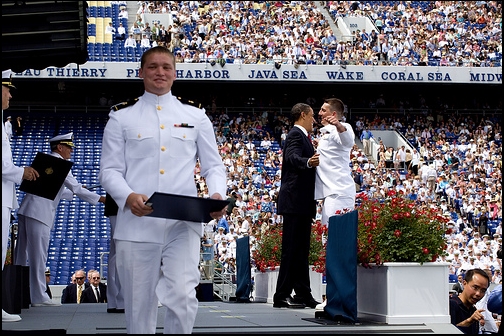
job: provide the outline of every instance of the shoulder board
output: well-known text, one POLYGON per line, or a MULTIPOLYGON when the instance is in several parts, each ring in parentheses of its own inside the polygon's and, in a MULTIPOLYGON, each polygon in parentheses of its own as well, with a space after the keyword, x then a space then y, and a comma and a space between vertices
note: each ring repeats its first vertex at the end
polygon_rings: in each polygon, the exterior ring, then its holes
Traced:
POLYGON ((179 97, 176 98, 183 104, 185 104, 193 106, 197 108, 201 108, 201 103, 200 103, 190 100, 179 97))
POLYGON ((138 98, 134 98, 136 99, 125 101, 127 102, 122 102, 112 106, 111 109, 111 110, 118 111, 123 108, 134 105, 138 100, 138 98))

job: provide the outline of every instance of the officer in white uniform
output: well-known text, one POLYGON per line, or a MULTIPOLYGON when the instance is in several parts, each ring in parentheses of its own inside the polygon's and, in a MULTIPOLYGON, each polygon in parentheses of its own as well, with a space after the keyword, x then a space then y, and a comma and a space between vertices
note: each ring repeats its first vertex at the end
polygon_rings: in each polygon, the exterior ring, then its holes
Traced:
MULTIPOLYGON (((51 300, 46 292, 46 282, 44 273, 48 256, 51 229, 53 228, 56 210, 62 198, 71 200, 74 194, 83 200, 94 205, 105 202, 105 197, 85 189, 83 185, 77 181, 70 171, 64 181, 54 200, 49 199, 27 193, 24 198, 18 211, 18 237, 15 249, 15 265, 29 265, 30 291, 31 303, 32 307, 41 306, 59 306, 60 304, 51 300)), ((69 161, 74 147, 73 138, 73 132, 55 137, 48 141, 51 147, 51 155, 69 161)))
MULTIPOLYGON (((37 171, 31 167, 18 167, 13 164, 10 142, 4 126, 2 124, 2 271, 4 268, 8 246, 11 217, 11 213, 12 209, 17 209, 19 205, 16 195, 15 184, 20 184, 24 179, 31 180, 35 180, 39 175, 37 171)), ((9 69, 2 72, 2 116, 4 110, 8 109, 11 96, 11 89, 16 87, 12 83, 12 73, 9 69)), ((2 309, 2 322, 14 322, 22 320, 19 315, 9 314, 2 309)))
MULTIPOLYGON (((200 240, 203 234, 203 223, 144 216, 153 211, 145 202, 156 191, 197 197, 197 190, 194 178, 194 168, 198 158, 200 163, 201 176, 205 178, 212 199, 226 199, 226 171, 218 151, 212 123, 203 110, 183 103, 170 92, 176 76, 174 55, 163 47, 155 47, 146 51, 142 57, 139 75, 144 81, 145 93, 133 104, 119 104, 114 107, 104 131, 99 181, 119 206, 114 237, 116 248, 116 263, 124 298, 127 333, 154 334, 156 330, 158 300, 166 309, 164 321, 164 333, 179 334, 191 334, 198 309, 195 287, 199 284, 200 240)), ((225 214, 225 208, 221 211, 209 214, 215 219, 225 214)))
MULTIPOLYGON (((321 134, 316 150, 320 155, 320 163, 316 170, 315 191, 315 199, 319 200, 323 200, 322 215, 321 221, 323 225, 329 225, 329 218, 335 215, 337 211, 351 211, 355 209, 355 200, 356 194, 355 187, 355 183, 352 176, 352 169, 350 165, 350 154, 355 142, 355 134, 350 124, 343 122, 345 105, 341 100, 336 98, 327 98, 319 111, 320 122, 324 125, 320 130, 321 134)), ((332 289, 337 286, 332 277, 327 277, 327 283, 328 293, 335 293, 332 289)), ((328 302, 338 302, 330 297, 314 308, 322 311, 328 302)))
POLYGON ((355 208, 355 184, 350 166, 350 152, 354 145, 354 132, 350 124, 338 121, 343 117, 344 105, 338 98, 327 99, 319 111, 321 122, 324 126, 320 130, 321 136, 318 142, 317 151, 320 155, 320 163, 316 170, 315 195, 315 199, 320 200, 324 200, 322 212, 322 223, 328 226, 329 217, 333 216, 337 210, 341 210, 345 209, 352 210, 355 208))

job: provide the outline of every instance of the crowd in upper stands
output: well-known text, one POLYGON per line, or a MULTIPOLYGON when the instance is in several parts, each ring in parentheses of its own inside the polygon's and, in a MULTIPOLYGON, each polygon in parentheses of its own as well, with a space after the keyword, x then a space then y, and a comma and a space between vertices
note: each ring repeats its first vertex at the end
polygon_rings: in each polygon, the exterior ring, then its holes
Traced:
POLYGON ((312 64, 399 65, 403 66, 420 65, 483 67, 501 66, 502 54, 502 3, 498 1, 322 1, 320 7, 313 1, 139 1, 135 22, 129 22, 129 31, 132 35, 132 39, 123 43, 130 46, 141 45, 142 50, 157 45, 165 45, 176 54, 178 62, 195 63, 211 61, 240 64, 312 64), (376 29, 351 31, 353 36, 337 39, 329 21, 346 16, 364 16, 370 18, 376 29), (173 24, 166 27, 161 24, 146 22, 143 13, 166 13, 171 15, 173 24))

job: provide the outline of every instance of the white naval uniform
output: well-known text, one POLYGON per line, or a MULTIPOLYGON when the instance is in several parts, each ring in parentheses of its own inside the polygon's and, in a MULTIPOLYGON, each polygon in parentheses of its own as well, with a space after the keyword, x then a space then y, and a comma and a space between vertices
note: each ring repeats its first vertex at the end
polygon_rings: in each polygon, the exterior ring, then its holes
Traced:
POLYGON ((11 218, 11 210, 19 208, 19 205, 16 194, 15 185, 16 183, 21 184, 24 172, 24 168, 15 166, 12 159, 12 153, 9 139, 3 124, 2 127, 2 269, 3 271, 7 252, 11 218))
POLYGON ((214 132, 211 122, 203 110, 182 103, 170 93, 160 96, 145 92, 134 105, 111 112, 104 132, 100 172, 100 183, 116 202, 119 208, 114 236, 117 252, 117 267, 125 302, 125 314, 128 333, 156 333, 157 300, 166 308, 164 333, 192 333, 198 307, 195 288, 199 283, 200 239, 203 233, 203 223, 157 218, 148 216, 136 217, 126 205, 126 198, 133 192, 150 196, 156 191, 196 197, 197 191, 194 179, 194 168, 198 157, 200 161, 201 176, 205 177, 210 194, 219 193, 225 200, 226 192, 226 174, 224 165, 218 151, 214 132), (182 124, 192 127, 175 127, 182 124))
POLYGON ((315 194, 315 199, 324 201, 322 213, 322 223, 327 225, 330 217, 334 215, 336 211, 346 209, 353 210, 355 207, 355 183, 353 179, 350 164, 350 153, 354 144, 354 132, 351 126, 347 123, 340 123, 348 129, 345 132, 339 133, 334 125, 326 125, 320 129, 321 134, 316 151, 320 154, 320 162, 316 169, 315 194))
MULTIPOLYGON (((54 221, 57 208, 61 199, 71 199, 74 194, 83 200, 94 205, 98 204, 100 195, 85 189, 82 184, 77 181, 70 170, 64 181, 54 200, 52 200, 27 193, 24 198, 18 211, 18 237, 15 249, 15 265, 29 265, 30 291, 31 303, 36 304, 45 302, 51 299, 46 292, 46 282, 45 271, 48 255, 48 251, 50 239, 50 232, 54 225, 54 221)), ((50 155, 63 159, 58 153, 52 152, 50 155)))

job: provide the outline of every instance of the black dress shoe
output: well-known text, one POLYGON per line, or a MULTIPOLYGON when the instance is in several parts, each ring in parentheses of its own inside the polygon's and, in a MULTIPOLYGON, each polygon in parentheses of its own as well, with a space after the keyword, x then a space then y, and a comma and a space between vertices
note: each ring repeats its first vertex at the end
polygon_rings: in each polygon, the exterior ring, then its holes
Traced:
POLYGON ((313 298, 308 299, 310 300, 299 299, 301 298, 294 297, 293 301, 296 303, 301 303, 305 305, 305 306, 310 308, 315 309, 318 304, 320 304, 321 303, 317 301, 313 298))
POLYGON ((319 302, 312 298, 312 299, 309 300, 304 302, 305 305, 310 308, 315 309, 318 304, 320 304, 320 302, 319 302))
POLYGON ((305 304, 301 303, 297 303, 291 298, 290 297, 283 299, 274 301, 273 306, 275 308, 286 308, 297 309, 301 309, 305 308, 305 304))
POLYGON ((107 311, 107 313, 125 313, 125 310, 124 309, 112 308, 108 308, 107 311))

